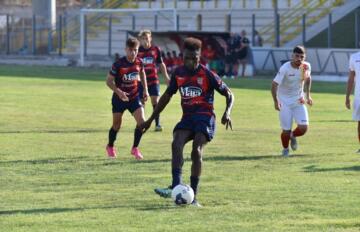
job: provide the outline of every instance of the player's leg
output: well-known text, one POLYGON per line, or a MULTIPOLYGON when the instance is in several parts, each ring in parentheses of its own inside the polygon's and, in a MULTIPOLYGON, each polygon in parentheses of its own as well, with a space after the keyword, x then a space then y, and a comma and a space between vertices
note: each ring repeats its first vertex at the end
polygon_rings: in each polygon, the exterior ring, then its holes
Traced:
POLYGON ((193 139, 193 133, 191 130, 183 129, 179 129, 174 131, 172 145, 172 185, 170 186, 174 187, 179 184, 182 183, 182 167, 184 162, 183 155, 183 150, 186 143, 192 139, 193 139))
POLYGON ((195 195, 194 204, 198 205, 198 203, 196 199, 196 196, 198 192, 198 186, 202 170, 202 159, 203 149, 206 144, 207 144, 208 140, 207 136, 204 134, 200 132, 199 134, 199 132, 195 134, 193 141, 192 151, 191 154, 192 164, 191 168, 190 185, 191 186, 193 190, 195 195))
MULTIPOLYGON (((134 138, 133 145, 131 150, 131 154, 138 160, 143 159, 143 157, 138 147, 142 136, 142 131, 136 127, 134 131, 134 138)), ((144 108, 141 106, 136 109, 136 110, 132 112, 134 118, 137 126, 141 124, 145 121, 145 117, 144 108)))
POLYGON ((118 132, 121 126, 122 120, 122 113, 113 113, 113 123, 108 133, 108 143, 106 147, 107 154, 109 158, 114 158, 117 156, 115 146, 114 148, 114 143, 117 137, 118 132))
POLYGON ((282 154, 284 156, 288 156, 289 154, 289 148, 290 136, 291 132, 292 120, 293 120, 290 108, 286 105, 282 105, 279 114, 280 124, 282 129, 281 138, 282 145, 283 149, 282 154))
POLYGON ((184 162, 183 157, 183 149, 186 143, 192 139, 193 137, 193 132, 190 130, 182 129, 178 129, 174 128, 177 130, 175 130, 173 135, 172 150, 172 184, 167 188, 158 188, 154 189, 155 192, 162 197, 166 198, 170 198, 171 196, 171 190, 176 186, 181 183, 182 183, 182 167, 184 162))
POLYGON ((114 148, 114 143, 117 137, 118 131, 119 131, 121 126, 122 120, 123 111, 125 110, 126 106, 127 103, 123 102, 114 94, 112 98, 112 104, 113 122, 108 134, 108 143, 106 147, 106 151, 109 158, 114 158, 117 156, 115 146, 114 148))
POLYGON ((296 150, 297 148, 297 142, 296 137, 298 137, 302 136, 307 132, 309 123, 309 119, 307 109, 305 105, 303 104, 300 105, 292 109, 292 113, 296 123, 297 123, 297 127, 291 132, 291 136, 290 138, 291 142, 291 146, 292 150, 296 150))
MULTIPOLYGON (((358 132, 358 140, 360 145, 360 100, 356 98, 355 98, 353 102, 353 111, 352 116, 353 120, 358 122, 357 130, 358 132)), ((360 149, 356 152, 359 153, 360 153, 360 149)))
MULTIPOLYGON (((156 85, 149 86, 149 92, 153 108, 154 110, 157 104, 158 104, 160 93, 160 85, 158 84, 154 84, 156 85)), ((160 124, 160 115, 158 115, 155 119, 155 131, 162 131, 162 128, 160 124)))

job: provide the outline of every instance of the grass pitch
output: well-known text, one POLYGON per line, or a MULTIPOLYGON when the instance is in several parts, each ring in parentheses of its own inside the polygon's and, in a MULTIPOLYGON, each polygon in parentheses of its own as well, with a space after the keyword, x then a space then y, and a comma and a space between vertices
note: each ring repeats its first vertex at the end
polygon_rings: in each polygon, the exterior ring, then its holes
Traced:
MULTIPOLYGON (((235 95, 235 103, 232 115, 234 131, 226 131, 219 121, 224 109, 225 99, 218 94, 214 97, 217 116, 217 132, 213 141, 206 146, 198 199, 204 208, 174 206, 170 200, 163 199, 154 194, 153 188, 167 186, 171 181, 170 158, 170 146, 172 138, 172 129, 181 116, 178 95, 174 97, 160 117, 165 130, 160 133, 149 130, 143 137, 140 146, 145 158, 139 162, 130 155, 135 121, 129 113, 125 113, 122 127, 116 143, 119 152, 117 160, 109 160, 104 156, 108 130, 111 125, 111 92, 105 85, 106 70, 40 67, 0 66, 0 231, 197 231, 360 231, 360 155, 354 153, 359 147, 357 142, 356 123, 351 121, 351 114, 344 106, 345 84, 313 82, 314 107, 309 108, 310 129, 306 135, 298 139, 299 149, 288 158, 281 158, 280 128, 277 113, 274 109, 270 91, 271 78, 227 81, 235 95)), ((184 181, 189 184, 190 164, 190 144, 185 149, 184 181)), ((148 117, 152 111, 149 103, 146 109, 148 117)))

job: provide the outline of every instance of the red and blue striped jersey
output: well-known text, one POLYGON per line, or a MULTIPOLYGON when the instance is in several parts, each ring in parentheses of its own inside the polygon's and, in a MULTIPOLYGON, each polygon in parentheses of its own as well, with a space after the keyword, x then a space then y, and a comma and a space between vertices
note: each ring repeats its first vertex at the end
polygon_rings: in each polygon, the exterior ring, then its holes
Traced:
POLYGON ((203 65, 200 64, 197 69, 192 71, 183 66, 178 67, 174 72, 171 77, 170 83, 166 93, 173 95, 179 90, 181 98, 181 104, 183 112, 183 116, 193 115, 199 114, 214 115, 214 109, 213 105, 214 101, 214 90, 218 91, 220 94, 224 95, 228 88, 218 75, 208 69, 203 65))
POLYGON ((138 95, 138 84, 142 84, 139 82, 140 78, 140 71, 144 69, 144 66, 142 60, 138 58, 137 57, 133 63, 132 63, 128 61, 126 57, 122 57, 112 65, 112 69, 108 73, 115 77, 115 83, 118 88, 123 91, 129 94, 128 95, 129 100, 131 100, 135 99, 138 95))
POLYGON ((163 60, 162 60, 160 48, 156 46, 152 46, 148 49, 146 49, 142 46, 139 47, 138 57, 142 59, 144 64, 147 81, 147 85, 149 86, 155 84, 159 84, 158 72, 157 71, 157 64, 159 64, 163 63, 163 60))

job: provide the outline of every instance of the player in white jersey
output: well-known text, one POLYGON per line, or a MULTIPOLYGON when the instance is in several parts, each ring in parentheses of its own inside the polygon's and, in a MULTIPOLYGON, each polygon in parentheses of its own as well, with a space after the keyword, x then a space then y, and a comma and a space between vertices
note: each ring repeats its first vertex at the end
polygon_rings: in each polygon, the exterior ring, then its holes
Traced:
MULTIPOLYGON (((351 55, 349 62, 349 75, 347 84, 346 99, 345 104, 348 109, 351 109, 350 102, 350 95, 354 87, 354 82, 355 84, 354 94, 353 109, 353 115, 352 113, 353 120, 358 122, 358 139, 360 143, 360 52, 351 55)), ((360 154, 360 149, 356 152, 360 154)))
POLYGON ((291 141, 290 145, 293 151, 297 149, 297 143, 296 138, 305 134, 308 128, 309 120, 307 109, 305 103, 311 106, 313 103, 310 93, 311 83, 311 64, 305 61, 306 55, 305 47, 297 46, 293 50, 292 59, 282 65, 272 83, 271 91, 275 108, 279 113, 280 122, 282 130, 281 136, 281 140, 283 148, 282 155, 287 157, 289 154, 289 142, 291 141), (297 127, 292 131, 293 120, 295 120, 297 127))

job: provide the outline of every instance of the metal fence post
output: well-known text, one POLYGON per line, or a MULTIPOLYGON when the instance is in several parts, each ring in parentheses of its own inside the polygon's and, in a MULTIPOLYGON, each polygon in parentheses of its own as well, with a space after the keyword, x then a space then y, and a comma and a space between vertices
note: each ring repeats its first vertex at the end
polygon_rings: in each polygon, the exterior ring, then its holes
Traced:
POLYGON ((305 47, 306 41, 306 14, 303 14, 302 21, 302 38, 303 44, 305 47))
POLYGON ((276 47, 280 47, 280 15, 278 14, 276 15, 275 24, 275 45, 276 47))
POLYGON ((256 22, 256 18, 255 14, 252 14, 252 46, 255 46, 255 29, 256 31, 255 27, 256 28, 255 24, 256 22))
POLYGON ((136 25, 136 19, 135 15, 132 15, 132 31, 135 31, 136 25))
POLYGON ((202 29, 202 15, 200 14, 198 14, 196 19, 197 23, 197 31, 201 31, 202 29))
POLYGON ((6 54, 9 55, 10 53, 10 17, 8 13, 6 16, 6 54))
POLYGON ((34 14, 32 18, 32 52, 34 56, 36 53, 36 15, 34 14))
POLYGON ((331 42, 332 38, 331 39, 332 35, 332 31, 331 29, 332 21, 332 15, 333 14, 329 13, 328 18, 328 37, 327 35, 328 39, 327 37, 328 41, 327 40, 328 44, 328 48, 331 48, 332 46, 332 40, 331 42))
POLYGON ((109 15, 108 31, 108 56, 111 57, 112 41, 112 14, 109 15))
POLYGON ((48 29, 48 53, 49 55, 52 50, 52 46, 53 48, 52 43, 52 39, 53 41, 52 36, 52 31, 51 24, 49 24, 48 29))
POLYGON ((84 15, 84 56, 87 56, 87 15, 84 15))
POLYGON ((154 16, 154 28, 156 32, 158 29, 158 16, 156 13, 154 16))
POLYGON ((180 16, 178 13, 176 16, 176 31, 179 31, 180 27, 180 16))
POLYGON ((231 32, 231 14, 227 14, 226 16, 225 14, 225 31, 230 32, 231 32))
POLYGON ((359 36, 360 31, 359 29, 360 23, 359 10, 360 8, 357 8, 355 11, 355 23, 354 21, 355 29, 354 27, 355 31, 355 48, 359 48, 360 47, 360 43, 359 39, 360 35, 359 36))
POLYGON ((58 18, 58 55, 61 56, 62 56, 62 15, 59 15, 58 18))

